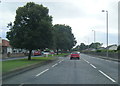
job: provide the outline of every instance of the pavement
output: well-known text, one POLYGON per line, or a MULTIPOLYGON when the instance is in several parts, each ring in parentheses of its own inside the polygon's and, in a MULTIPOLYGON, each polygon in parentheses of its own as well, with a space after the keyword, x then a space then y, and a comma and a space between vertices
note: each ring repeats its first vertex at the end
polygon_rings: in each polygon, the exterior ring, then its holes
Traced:
POLYGON ((118 65, 120 64, 119 62, 107 60, 83 54, 81 54, 81 59, 79 60, 70 60, 70 58, 68 57, 59 57, 59 59, 51 63, 44 65, 40 67, 35 68, 25 72, 12 77, 7 79, 3 80, 3 84, 18 84, 18 86, 23 86, 27 84, 110 84, 114 86, 115 85, 119 83, 118 76, 118 69, 119 71, 118 65))

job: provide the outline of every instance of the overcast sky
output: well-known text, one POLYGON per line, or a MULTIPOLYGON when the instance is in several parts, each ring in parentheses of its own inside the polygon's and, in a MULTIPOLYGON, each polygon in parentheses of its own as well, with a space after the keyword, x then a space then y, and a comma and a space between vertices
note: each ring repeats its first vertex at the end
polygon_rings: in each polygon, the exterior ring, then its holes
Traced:
POLYGON ((104 43, 103 44, 103 46, 106 46, 106 13, 101 11, 103 10, 107 10, 109 14, 108 13, 109 17, 109 45, 116 44, 118 44, 118 1, 120 0, 58 0, 60 1, 56 0, 1 0, 0 7, 0 34, 1 32, 0 37, 1 37, 5 39, 6 37, 6 32, 10 30, 7 28, 7 24, 14 21, 16 13, 16 9, 19 7, 24 6, 27 2, 32 1, 33 1, 37 4, 43 4, 43 6, 48 7, 49 11, 49 13, 53 18, 53 24, 65 24, 71 26, 72 30, 73 33, 77 41, 77 44, 83 43, 88 44, 94 42, 94 32, 91 30, 95 30, 96 34, 96 42, 104 43))

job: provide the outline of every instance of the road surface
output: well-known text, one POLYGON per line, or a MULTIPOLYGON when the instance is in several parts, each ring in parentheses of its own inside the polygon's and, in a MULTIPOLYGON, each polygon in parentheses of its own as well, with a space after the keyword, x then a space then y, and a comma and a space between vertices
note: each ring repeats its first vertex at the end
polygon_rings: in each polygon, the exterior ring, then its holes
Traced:
POLYGON ((56 61, 52 63, 50 63, 41 67, 36 68, 29 71, 23 73, 10 78, 3 81, 3 84, 20 84, 21 86, 25 84, 118 84, 118 62, 106 60, 90 56, 82 54, 81 55, 81 59, 79 60, 70 60, 69 57, 60 57, 59 60, 56 61))

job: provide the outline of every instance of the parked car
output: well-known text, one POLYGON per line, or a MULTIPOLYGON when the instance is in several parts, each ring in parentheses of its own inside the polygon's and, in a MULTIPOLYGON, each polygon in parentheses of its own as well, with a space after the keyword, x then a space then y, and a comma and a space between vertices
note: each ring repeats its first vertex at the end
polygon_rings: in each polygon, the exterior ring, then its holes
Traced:
POLYGON ((35 56, 41 55, 41 52, 39 51, 35 51, 34 53, 34 57, 35 56))
POLYGON ((50 52, 50 54, 56 54, 54 52, 50 52))
POLYGON ((80 57, 80 53, 78 52, 74 52, 70 54, 70 60, 74 59, 78 59, 79 61, 80 57))

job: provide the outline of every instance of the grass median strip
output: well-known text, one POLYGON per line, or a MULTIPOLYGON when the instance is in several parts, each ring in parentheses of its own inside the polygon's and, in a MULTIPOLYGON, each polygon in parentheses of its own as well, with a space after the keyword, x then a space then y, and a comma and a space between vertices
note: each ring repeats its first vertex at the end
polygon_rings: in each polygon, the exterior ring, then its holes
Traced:
POLYGON ((26 67, 39 63, 42 63, 40 62, 56 59, 53 57, 32 57, 32 60, 27 60, 27 58, 14 60, 3 61, 2 64, 2 70, 3 74, 14 70, 26 67))

